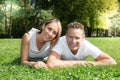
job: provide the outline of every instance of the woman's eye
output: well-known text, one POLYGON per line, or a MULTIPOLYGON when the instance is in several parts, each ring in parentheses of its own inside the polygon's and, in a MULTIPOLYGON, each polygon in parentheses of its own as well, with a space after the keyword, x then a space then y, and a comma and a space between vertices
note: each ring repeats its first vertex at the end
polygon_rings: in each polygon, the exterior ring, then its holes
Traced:
POLYGON ((54 35, 57 35, 57 32, 53 32, 54 35))
POLYGON ((52 30, 49 26, 48 29, 50 32, 52 30))
POLYGON ((51 34, 57 35, 57 32, 55 31, 53 31, 55 30, 50 27, 47 27, 47 30, 51 32, 53 33, 51 34))

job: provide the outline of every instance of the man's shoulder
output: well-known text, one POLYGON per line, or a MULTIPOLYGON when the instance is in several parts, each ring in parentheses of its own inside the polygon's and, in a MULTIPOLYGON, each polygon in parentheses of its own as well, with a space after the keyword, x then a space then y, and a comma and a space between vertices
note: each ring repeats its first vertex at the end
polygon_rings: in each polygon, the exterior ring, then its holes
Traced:
POLYGON ((61 36, 60 39, 66 38, 65 37, 65 36, 61 36))
POLYGON ((85 44, 89 44, 90 42, 88 40, 84 39, 83 42, 85 44))
POLYGON ((88 40, 84 39, 81 43, 81 46, 87 47, 91 45, 91 44, 88 40))
POLYGON ((62 41, 63 41, 67 38, 65 36, 61 36, 59 40, 62 41))
POLYGON ((59 39, 58 44, 60 45, 64 45, 66 42, 66 37, 65 36, 61 36, 59 39))

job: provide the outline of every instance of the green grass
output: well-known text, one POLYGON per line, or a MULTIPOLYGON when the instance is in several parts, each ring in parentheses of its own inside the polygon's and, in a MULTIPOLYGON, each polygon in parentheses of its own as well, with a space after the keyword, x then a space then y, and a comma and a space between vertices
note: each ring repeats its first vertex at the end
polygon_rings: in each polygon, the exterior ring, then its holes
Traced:
MULTIPOLYGON (((0 39, 0 80, 120 80, 120 55, 119 57, 120 51, 120 38, 87 38, 90 42, 97 46, 102 50, 107 53, 111 56, 117 61, 118 65, 114 66, 101 66, 97 67, 91 66, 84 67, 80 66, 66 68, 50 69, 43 69, 45 68, 36 69, 26 66, 21 65, 20 62, 19 56, 20 54, 20 46, 21 40, 19 39, 0 39)), ((89 57, 88 60, 90 59, 89 57)))

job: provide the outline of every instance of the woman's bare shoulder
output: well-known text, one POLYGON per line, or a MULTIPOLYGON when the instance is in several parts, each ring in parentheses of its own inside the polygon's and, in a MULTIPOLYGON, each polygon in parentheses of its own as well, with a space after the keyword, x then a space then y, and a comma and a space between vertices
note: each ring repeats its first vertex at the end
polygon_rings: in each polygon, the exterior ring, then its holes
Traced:
POLYGON ((30 40, 30 38, 29 33, 24 33, 23 38, 22 36, 22 40, 24 43, 28 43, 30 40))

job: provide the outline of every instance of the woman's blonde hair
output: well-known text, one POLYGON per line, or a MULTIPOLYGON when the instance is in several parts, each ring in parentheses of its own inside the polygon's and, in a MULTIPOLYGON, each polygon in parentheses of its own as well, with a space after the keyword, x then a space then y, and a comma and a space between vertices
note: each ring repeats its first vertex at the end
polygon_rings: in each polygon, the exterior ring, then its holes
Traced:
MULTIPOLYGON (((56 22, 58 26, 58 32, 56 36, 51 42, 51 48, 58 42, 59 38, 61 35, 62 30, 61 21, 60 23, 59 19, 55 18, 51 19, 50 19, 46 21, 44 21, 42 26, 45 26, 51 23, 56 22)), ((41 33, 42 29, 41 29, 39 33, 41 33)))

